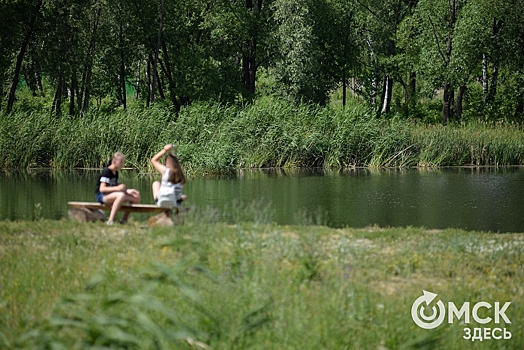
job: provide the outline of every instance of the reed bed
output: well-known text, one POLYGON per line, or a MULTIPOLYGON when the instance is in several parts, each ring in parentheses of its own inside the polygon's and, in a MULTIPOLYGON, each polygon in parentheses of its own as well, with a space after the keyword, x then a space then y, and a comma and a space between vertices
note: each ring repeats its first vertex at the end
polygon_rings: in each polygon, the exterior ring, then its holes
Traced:
POLYGON ((366 107, 355 105, 342 109, 323 108, 306 105, 294 105, 278 99, 263 99, 244 107, 202 103, 183 108, 177 115, 165 107, 139 108, 107 114, 90 113, 79 117, 53 117, 46 114, 22 113, 11 115, 0 115, 0 168, 52 167, 56 168, 101 167, 114 151, 122 151, 126 156, 128 165, 144 170, 149 167, 149 158, 166 143, 176 143, 178 154, 187 170, 199 173, 221 173, 240 168, 279 167, 315 167, 336 168, 360 166, 371 167, 495 165, 524 165, 524 129, 520 124, 487 124, 475 123, 443 125, 418 124, 412 121, 398 118, 379 119, 366 107))

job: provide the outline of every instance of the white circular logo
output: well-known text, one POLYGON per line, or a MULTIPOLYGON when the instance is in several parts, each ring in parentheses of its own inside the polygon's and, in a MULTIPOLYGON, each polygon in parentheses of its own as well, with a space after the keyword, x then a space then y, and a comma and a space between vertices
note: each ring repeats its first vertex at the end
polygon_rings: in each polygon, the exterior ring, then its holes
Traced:
POLYGON ((424 329, 433 329, 439 326, 444 321, 445 315, 445 307, 443 302, 439 300, 436 304, 437 304, 439 309, 438 313, 435 306, 432 307, 432 313, 430 316, 426 316, 425 311, 424 302, 428 306, 437 296, 437 294, 423 290, 423 295, 416 299, 412 306, 411 310, 411 314, 412 318, 416 325, 424 329))

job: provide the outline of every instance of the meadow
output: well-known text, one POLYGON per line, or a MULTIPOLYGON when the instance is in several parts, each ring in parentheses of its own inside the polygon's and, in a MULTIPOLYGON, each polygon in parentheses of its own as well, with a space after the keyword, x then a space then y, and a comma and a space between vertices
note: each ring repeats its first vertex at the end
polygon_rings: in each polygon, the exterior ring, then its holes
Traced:
POLYGON ((0 115, 0 168, 50 167, 54 168, 101 167, 114 151, 122 151, 127 157, 127 165, 147 172, 150 158, 167 143, 177 143, 176 151, 188 172, 195 174, 225 173, 234 169, 272 167, 311 167, 340 168, 360 166, 369 167, 397 167, 412 166, 427 167, 477 165, 524 165, 524 130, 522 125, 508 122, 491 123, 467 122, 444 125, 399 118, 377 118, 369 108, 356 104, 342 108, 296 105, 274 98, 264 98, 251 105, 244 106, 197 103, 182 109, 178 115, 166 107, 156 106, 148 109, 136 107, 124 111, 102 112, 93 111, 80 117, 63 116, 59 118, 45 113, 22 111, 7 115, 0 115))
MULTIPOLYGON (((87 224, 45 220, 0 223, 0 347, 10 349, 370 349, 524 349, 523 323, 524 319, 524 233, 498 234, 457 230, 429 230, 414 227, 396 228, 369 227, 336 229, 311 224, 284 226, 274 225, 264 211, 239 210, 235 215, 219 213, 207 207, 189 214, 184 224, 173 228, 148 228, 145 222, 132 222, 128 225, 109 227, 101 223, 87 224), (433 292, 446 303, 512 302, 506 313, 512 323, 464 324, 463 320, 428 331, 417 327, 411 319, 411 306, 424 290, 433 292), (512 333, 511 339, 463 340, 464 328, 504 328, 512 333)), ((493 316, 491 310, 481 309, 481 317, 493 316)))

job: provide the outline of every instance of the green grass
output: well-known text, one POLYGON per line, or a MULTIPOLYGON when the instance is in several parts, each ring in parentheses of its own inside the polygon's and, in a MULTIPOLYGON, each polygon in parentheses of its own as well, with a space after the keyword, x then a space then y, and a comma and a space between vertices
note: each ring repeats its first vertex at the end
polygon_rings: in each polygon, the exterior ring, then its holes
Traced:
POLYGON ((0 222, 0 348, 65 348, 198 349, 337 349, 519 349, 524 347, 524 336, 521 325, 524 321, 524 234, 497 234, 456 230, 430 231, 420 228, 397 228, 333 229, 321 226, 280 226, 266 222, 263 215, 255 218, 252 213, 239 214, 228 223, 221 223, 220 214, 199 212, 187 218, 185 225, 169 228, 150 229, 141 221, 124 226, 108 227, 102 224, 80 224, 62 221, 0 222), (488 340, 472 342, 462 339, 464 324, 443 325, 435 330, 422 330, 411 321, 410 308, 423 289, 437 293, 444 302, 512 302, 507 314, 512 323, 505 325, 471 323, 469 327, 505 327, 513 333, 510 340, 488 340))
POLYGON ((377 119, 371 110, 356 104, 345 108, 325 108, 303 105, 296 106, 274 98, 265 98, 245 107, 198 103, 184 109, 177 115, 160 106, 147 109, 135 108, 110 114, 92 112, 84 116, 56 118, 45 114, 19 112, 12 115, 0 115, 0 168, 52 167, 56 168, 99 167, 117 150, 127 155, 127 165, 144 170, 149 166, 149 159, 167 143, 178 143, 177 151, 187 171, 195 173, 223 173, 240 168, 281 167, 314 167, 337 168, 359 166, 372 167, 494 165, 524 165, 524 128, 520 125, 506 123, 492 124, 473 123, 446 125, 417 124, 405 119, 377 119))

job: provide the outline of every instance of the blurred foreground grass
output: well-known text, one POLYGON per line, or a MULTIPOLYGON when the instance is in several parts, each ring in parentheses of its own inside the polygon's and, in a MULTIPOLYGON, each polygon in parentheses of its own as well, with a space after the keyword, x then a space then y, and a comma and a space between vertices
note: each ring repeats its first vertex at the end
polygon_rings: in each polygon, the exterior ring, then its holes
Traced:
MULTIPOLYGON (((0 348, 60 349, 103 348, 166 349, 442 349, 524 349, 523 325, 524 321, 524 234, 496 234, 450 230, 437 231, 420 228, 399 228, 333 229, 321 226, 282 226, 252 222, 233 224, 191 221, 174 228, 149 229, 144 223, 136 222, 123 226, 108 227, 103 224, 80 224, 63 221, 41 221, 29 222, 0 222, 0 348), (505 328, 512 333, 511 339, 473 341, 463 339, 465 325, 458 322, 431 330, 419 329, 410 318, 411 306, 423 290, 434 292, 446 304, 452 300, 458 307, 464 302, 512 302, 506 313, 512 324, 468 324, 471 329, 475 327, 505 328)), ((482 317, 494 315, 483 309, 482 317)))

